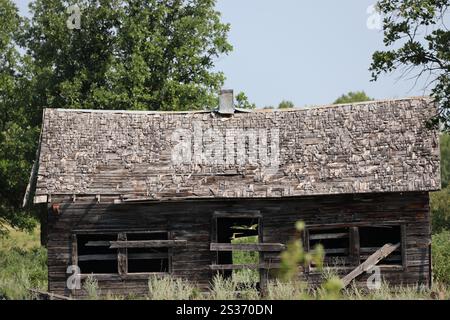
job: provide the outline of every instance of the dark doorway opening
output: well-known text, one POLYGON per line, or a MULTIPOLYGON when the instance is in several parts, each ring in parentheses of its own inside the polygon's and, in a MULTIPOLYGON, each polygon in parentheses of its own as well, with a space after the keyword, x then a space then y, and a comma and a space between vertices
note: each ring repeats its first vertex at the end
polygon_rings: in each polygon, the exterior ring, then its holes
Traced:
MULTIPOLYGON (((260 218, 223 217, 216 218, 216 241, 219 243, 242 244, 256 244, 262 242, 259 235, 260 229, 260 218)), ((260 262, 260 255, 258 251, 244 251, 235 250, 231 251, 225 251, 217 252, 216 264, 221 265, 233 265, 237 267, 247 265, 258 266, 260 262)), ((258 268, 243 268, 239 269, 225 270, 220 271, 221 275, 226 279, 232 278, 238 282, 243 282, 252 281, 255 283, 259 283, 259 273, 258 268)))

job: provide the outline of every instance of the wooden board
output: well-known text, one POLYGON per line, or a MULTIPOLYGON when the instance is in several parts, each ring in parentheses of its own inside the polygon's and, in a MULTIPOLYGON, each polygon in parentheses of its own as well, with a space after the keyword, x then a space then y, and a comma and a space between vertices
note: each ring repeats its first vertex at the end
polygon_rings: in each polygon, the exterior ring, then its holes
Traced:
POLYGON ((186 247, 188 241, 184 240, 148 240, 144 241, 110 241, 110 249, 125 248, 161 248, 186 247))
POLYGON ((270 243, 248 244, 240 244, 220 243, 210 243, 210 251, 247 251, 270 252, 279 252, 285 249, 285 245, 278 243, 270 243))
POLYGON ((210 265, 209 267, 210 269, 215 271, 220 270, 240 270, 247 269, 251 270, 266 269, 266 270, 271 269, 278 269, 280 266, 280 264, 238 264, 240 265, 234 264, 230 264, 226 265, 210 265))
POLYGON ((382 260, 388 256, 400 247, 400 243, 394 245, 392 244, 387 244, 378 250, 365 261, 346 276, 342 280, 344 288, 350 284, 352 280, 353 280, 357 277, 363 273, 368 271, 376 265, 382 260))

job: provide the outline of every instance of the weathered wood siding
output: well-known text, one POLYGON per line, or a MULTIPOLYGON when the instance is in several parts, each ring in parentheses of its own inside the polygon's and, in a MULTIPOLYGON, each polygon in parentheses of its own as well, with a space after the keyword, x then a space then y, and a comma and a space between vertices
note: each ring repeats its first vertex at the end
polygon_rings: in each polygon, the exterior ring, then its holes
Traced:
MULTIPOLYGON (((128 231, 137 229, 154 230, 164 229, 171 231, 175 240, 187 240, 186 248, 175 248, 172 260, 172 274, 195 282, 205 289, 210 282, 213 273, 209 268, 212 257, 210 250, 211 224, 214 211, 231 212, 242 210, 258 210, 262 214, 264 243, 287 243, 295 233, 294 223, 302 219, 308 225, 314 224, 355 223, 383 223, 387 221, 403 221, 406 225, 406 270, 382 270, 382 277, 396 284, 428 284, 430 278, 429 267, 430 224, 429 217, 429 199, 427 193, 382 193, 384 194, 319 196, 289 199, 265 200, 193 201, 183 202, 134 204, 97 204, 91 197, 92 203, 80 197, 75 203, 61 203, 59 215, 49 211, 48 262, 50 292, 61 294, 71 294, 66 287, 66 269, 71 263, 71 231, 77 229, 113 229, 128 231)), ((147 280, 98 281, 103 294, 109 291, 119 294, 143 294, 147 292, 147 280)), ((278 255, 264 253, 266 262, 277 262, 278 255)), ((54 198, 53 201, 64 200, 54 198)))

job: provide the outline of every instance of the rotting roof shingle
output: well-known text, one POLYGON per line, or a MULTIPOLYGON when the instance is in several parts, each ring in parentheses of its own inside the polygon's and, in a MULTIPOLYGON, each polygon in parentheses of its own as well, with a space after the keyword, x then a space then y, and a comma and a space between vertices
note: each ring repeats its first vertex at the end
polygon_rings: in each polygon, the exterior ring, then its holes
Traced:
POLYGON ((351 105, 342 105, 271 112, 237 113, 231 117, 223 117, 213 112, 147 112, 45 109, 35 192, 36 196, 53 195, 116 195, 124 198, 161 200, 195 198, 271 198, 327 194, 387 192, 427 191, 440 189, 439 132, 425 127, 425 121, 435 114, 436 108, 429 98, 373 101, 351 105))

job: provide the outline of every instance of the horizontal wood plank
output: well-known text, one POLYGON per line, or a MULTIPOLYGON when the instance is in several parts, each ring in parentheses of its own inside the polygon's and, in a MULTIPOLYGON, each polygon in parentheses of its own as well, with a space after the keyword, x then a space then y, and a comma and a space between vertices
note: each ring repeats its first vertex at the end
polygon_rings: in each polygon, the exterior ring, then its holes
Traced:
POLYGON ((311 234, 309 237, 310 240, 318 240, 333 239, 348 238, 350 234, 346 233, 327 233, 325 234, 311 234))
POLYGON ((110 249, 125 248, 167 248, 182 247, 186 247, 188 241, 184 240, 147 240, 143 241, 111 241, 110 249))
POLYGON ((270 252, 277 252, 281 251, 285 249, 285 245, 278 243, 270 243, 248 244, 240 244, 220 243, 210 243, 210 251, 247 251, 270 252))
POLYGON ((242 264, 238 265, 236 264, 216 265, 211 265, 209 266, 211 270, 215 271, 226 270, 242 270, 247 269, 251 270, 266 269, 276 269, 280 267, 280 264, 279 264, 273 263, 275 264, 242 264))

